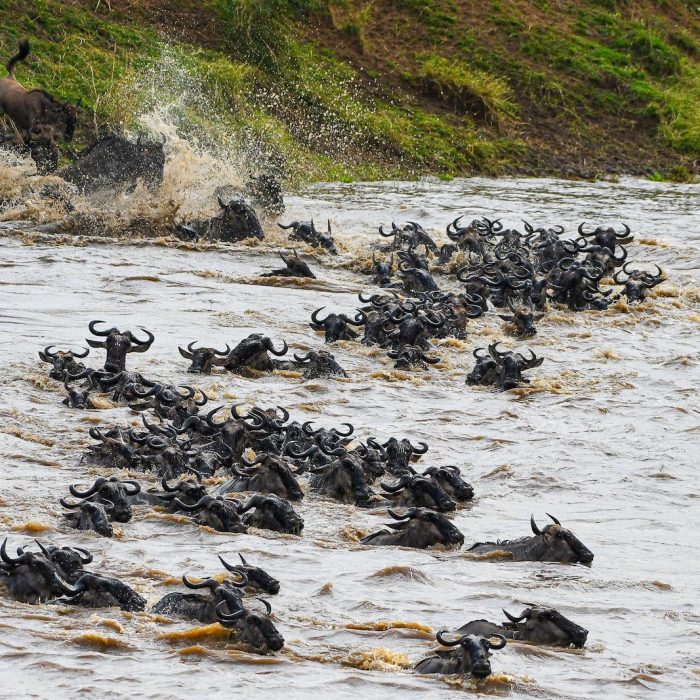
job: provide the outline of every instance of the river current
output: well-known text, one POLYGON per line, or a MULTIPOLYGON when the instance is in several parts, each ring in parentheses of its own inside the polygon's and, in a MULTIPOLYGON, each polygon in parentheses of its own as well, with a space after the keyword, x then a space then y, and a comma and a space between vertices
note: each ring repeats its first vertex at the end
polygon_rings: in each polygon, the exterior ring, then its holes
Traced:
MULTIPOLYGON (((385 698, 423 692, 437 698, 474 695, 519 698, 687 698, 700 696, 700 512, 697 470, 700 451, 700 196, 698 187, 625 180, 615 183, 473 179, 314 185, 289 196, 283 222, 314 217, 319 228, 329 219, 342 249, 339 259, 307 254, 317 281, 263 285, 256 275, 279 264, 275 251, 285 239, 273 221, 265 225, 272 240, 260 246, 183 246, 167 240, 87 240, 49 233, 33 220, 3 224, 0 252, 1 461, 0 524, 12 550, 33 540, 88 548, 95 556, 91 569, 119 576, 148 599, 148 609, 166 593, 176 590, 182 573, 204 577, 221 571, 217 553, 233 561, 239 552, 281 581, 281 593, 269 599, 286 647, 274 656, 257 656, 232 645, 221 628, 108 609, 21 604, 0 593, 0 697, 256 698, 261 697, 385 698), (152 378, 201 387, 215 405, 244 401, 258 406, 286 406, 294 418, 328 427, 351 421, 359 437, 405 437, 431 446, 416 466, 456 464, 477 492, 473 503, 458 510, 453 521, 466 537, 462 552, 362 547, 357 540, 386 521, 384 509, 362 510, 308 493, 297 509, 306 523, 301 537, 258 531, 237 535, 217 533, 140 506, 112 540, 69 529, 61 519, 58 500, 72 483, 88 483, 105 471, 80 465, 91 425, 140 424, 140 417, 123 406, 76 412, 60 404, 65 392, 36 354, 45 345, 82 347, 92 318, 128 329, 149 328, 157 338, 149 353, 129 355, 128 367, 152 378), (660 265, 668 277, 648 301, 633 308, 620 301, 605 312, 575 313, 552 307, 530 341, 515 343, 493 311, 470 324, 468 340, 437 343, 441 364, 426 371, 398 372, 383 351, 344 341, 330 348, 350 379, 305 381, 287 372, 252 379, 221 373, 193 378, 176 348, 194 341, 220 348, 260 331, 298 352, 324 345, 308 324, 313 309, 353 312, 359 291, 372 289, 361 271, 380 224, 416 220, 443 243, 445 225, 459 215, 500 217, 507 226, 562 224, 572 238, 580 221, 630 226, 635 236, 628 259, 647 266, 660 265), (480 618, 501 622, 503 607, 516 614, 528 603, 550 605, 589 631, 587 647, 576 651, 511 644, 492 655, 493 675, 484 682, 414 675, 410 667, 436 647, 434 632, 480 618), (464 551, 474 542, 528 535, 531 512, 542 526, 551 512, 596 555, 592 566, 472 560, 464 551), (464 385, 474 348, 499 340, 509 346, 528 347, 546 359, 527 388, 503 393, 464 385)), ((94 349, 86 363, 97 366, 104 354, 94 349)), ((156 482, 150 475, 130 474, 146 486, 156 482)))

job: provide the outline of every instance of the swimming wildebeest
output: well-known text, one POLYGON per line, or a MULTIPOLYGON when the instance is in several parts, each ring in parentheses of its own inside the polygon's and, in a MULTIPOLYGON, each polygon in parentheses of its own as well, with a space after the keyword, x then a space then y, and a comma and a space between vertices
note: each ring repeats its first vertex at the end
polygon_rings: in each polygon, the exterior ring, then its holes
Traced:
POLYGON ((0 79, 0 111, 9 117, 27 143, 31 140, 31 133, 35 126, 39 124, 62 127, 65 140, 71 141, 77 121, 77 106, 58 101, 42 88, 27 89, 18 82, 15 76, 16 65, 29 55, 30 49, 28 40, 19 42, 18 51, 7 63, 8 75, 0 79))

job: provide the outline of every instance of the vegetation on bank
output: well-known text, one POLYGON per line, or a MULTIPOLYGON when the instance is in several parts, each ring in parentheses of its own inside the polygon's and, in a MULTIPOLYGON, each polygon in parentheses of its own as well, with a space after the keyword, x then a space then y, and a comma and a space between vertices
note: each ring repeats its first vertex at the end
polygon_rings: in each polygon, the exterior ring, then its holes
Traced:
POLYGON ((31 39, 34 54, 17 72, 26 85, 42 85, 63 98, 82 101, 83 142, 103 123, 136 128, 139 115, 163 106, 180 131, 215 148, 246 154, 251 163, 271 161, 293 179, 336 179, 471 174, 552 174, 582 176, 626 172, 684 180, 698 172, 700 157, 700 15, 696 4, 679 0, 627 2, 623 0, 492 0, 477 3, 457 0, 207 0, 195 4, 177 0, 139 0, 123 7, 93 0, 0 0, 0 44, 8 57, 21 37, 31 39))

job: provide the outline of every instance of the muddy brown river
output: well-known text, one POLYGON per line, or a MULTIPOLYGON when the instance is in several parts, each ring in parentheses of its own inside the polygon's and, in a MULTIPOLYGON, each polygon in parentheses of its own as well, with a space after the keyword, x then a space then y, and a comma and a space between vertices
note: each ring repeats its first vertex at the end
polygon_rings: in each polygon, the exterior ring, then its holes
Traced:
MULTIPOLYGON (((12 550, 33 540, 88 548, 96 557, 90 569, 119 576, 148 599, 148 609, 165 594, 178 589, 180 575, 205 576, 221 572, 217 554, 234 560, 240 552, 281 581, 281 593, 269 599, 286 647, 275 655, 259 656, 235 647, 219 624, 205 626, 120 610, 21 604, 0 590, 0 697, 287 698, 382 698, 424 693, 442 699, 458 694, 520 698, 687 698, 700 696, 700 513, 697 471, 700 454, 700 196, 698 187, 625 180, 618 183, 472 179, 465 180, 314 185, 289 197, 285 220, 330 218, 343 251, 339 259, 309 256, 317 281, 263 285, 256 275, 279 264, 274 252, 284 237, 269 221, 270 242, 262 245, 187 249, 170 241, 83 240, 49 233, 40 224, 52 214, 14 212, 0 233, 1 460, 0 523, 12 550), (128 367, 149 377, 202 387, 216 405, 243 401, 260 406, 286 406, 294 418, 327 427, 351 421, 359 437, 405 437, 431 445, 417 468, 456 463, 477 491, 473 504, 459 508, 453 520, 466 537, 462 552, 362 547, 357 540, 386 521, 385 511, 357 509, 308 493, 297 509, 306 523, 301 537, 258 531, 237 535, 217 533, 140 505, 111 540, 69 529, 61 519, 59 501, 71 483, 91 481, 105 470, 80 465, 91 425, 139 424, 140 417, 123 406, 78 412, 62 406, 63 387, 51 379, 36 353, 47 344, 82 346, 92 318, 125 328, 147 327, 157 338, 149 353, 129 355, 128 367), (307 322, 316 307, 352 312, 369 279, 356 271, 382 223, 418 220, 443 243, 445 225, 462 212, 470 218, 498 215, 509 226, 562 224, 573 238, 579 221, 630 225, 635 237, 628 254, 635 263, 662 266, 668 278, 648 301, 633 308, 620 301, 606 312, 575 313, 552 307, 530 342, 514 343, 493 311, 470 324, 468 341, 437 342, 441 364, 426 371, 398 372, 383 351, 344 341, 331 348, 350 379, 305 381, 287 372, 251 379, 223 373, 193 378, 176 348, 196 340, 220 348, 258 330, 298 352, 324 344, 307 322), (518 613, 526 603, 550 605, 589 630, 587 648, 567 651, 513 643, 492 655, 493 674, 485 681, 415 675, 410 667, 436 647, 434 632, 480 618, 502 621, 501 607, 518 613), (543 525, 552 512, 596 555, 592 566, 472 560, 465 551, 473 542, 528 535, 530 513, 543 525), (530 348, 546 359, 527 388, 502 393, 464 386, 474 348, 496 340, 530 348)), ((102 363, 103 351, 93 350, 87 364, 102 363)), ((146 486, 154 478, 133 473, 146 486)))

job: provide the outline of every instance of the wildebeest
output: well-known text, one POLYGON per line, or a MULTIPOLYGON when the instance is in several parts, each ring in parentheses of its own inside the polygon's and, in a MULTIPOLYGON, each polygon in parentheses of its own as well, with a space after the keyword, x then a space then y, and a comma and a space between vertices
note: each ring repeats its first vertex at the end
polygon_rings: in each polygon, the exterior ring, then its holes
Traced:
POLYGON ((454 546, 461 547, 464 542, 464 536, 452 523, 443 516, 437 513, 419 508, 410 508, 402 515, 395 513, 392 509, 388 509, 389 514, 396 522, 385 525, 395 531, 381 530, 364 537, 360 542, 364 544, 377 546, 400 546, 416 548, 425 548, 435 545, 454 546))
POLYGON ((248 526, 291 534, 300 535, 304 525, 304 521, 294 510, 290 502, 273 494, 268 495, 254 494, 245 504, 239 508, 239 513, 244 514, 243 522, 248 526), (254 509, 252 513, 247 511, 254 509))
POLYGON ((507 641, 503 635, 495 634, 484 637, 472 634, 465 634, 454 640, 445 640, 446 631, 439 631, 436 636, 438 642, 444 646, 458 648, 451 651, 443 650, 437 651, 435 655, 422 660, 415 667, 415 672, 429 674, 469 674, 477 678, 485 678, 491 674, 490 655, 489 651, 505 648, 507 641), (500 642, 496 643, 491 641, 492 637, 498 638, 500 642))
POLYGON ((113 527, 109 519, 108 513, 114 509, 110 502, 99 503, 88 500, 83 500, 76 503, 70 503, 65 499, 61 497, 60 502, 62 506, 71 512, 62 513, 71 526, 79 530, 93 530, 103 537, 113 537, 113 527))
POLYGON ((363 325, 366 319, 364 312, 360 311, 353 320, 345 314, 330 313, 323 319, 319 318, 319 313, 326 307, 320 307, 312 313, 310 327, 317 331, 325 331, 325 343, 333 343, 339 340, 354 340, 358 338, 358 334, 349 328, 349 325, 358 326, 363 325))
POLYGON ((338 364, 332 354, 323 350, 315 351, 311 350, 302 356, 294 354, 294 358, 303 370, 303 379, 313 379, 323 377, 333 377, 337 376, 344 377, 348 376, 344 369, 338 364))
POLYGON ((207 589, 207 593, 199 594, 175 592, 167 594, 153 607, 152 613, 195 620, 204 623, 212 623, 217 621, 216 608, 220 603, 225 602, 229 603, 229 607, 235 607, 240 602, 241 590, 248 582, 246 575, 240 575, 238 582, 227 578, 222 582, 209 578, 199 582, 193 582, 188 579, 187 575, 183 573, 182 580, 185 586, 190 589, 207 589))
POLYGON ((547 514, 553 522, 540 530, 532 515, 530 523, 534 536, 529 536, 514 540, 508 540, 495 542, 475 543, 468 551, 475 554, 485 554, 496 551, 502 551, 510 553, 514 561, 545 561, 567 563, 577 563, 590 564, 594 557, 593 553, 581 543, 571 531, 562 527, 560 522, 554 516, 547 514))
POLYGON ((116 578, 88 572, 84 572, 75 583, 68 599, 61 602, 80 605, 93 608, 112 607, 118 607, 124 611, 144 611, 146 603, 146 599, 129 586, 116 578))
POLYGON ((140 181, 150 188, 158 188, 162 184, 165 161, 164 140, 156 141, 139 136, 135 142, 116 134, 111 133, 101 136, 91 145, 79 153, 74 162, 58 171, 58 175, 66 181, 76 186, 80 192, 89 194, 101 190, 113 191, 117 189, 123 189, 129 192, 134 190, 140 181))
POLYGON ((290 277, 311 278, 315 279, 315 276, 309 267, 307 263, 302 260, 294 249, 293 255, 285 254, 280 251, 278 253, 286 267, 281 269, 275 269, 269 272, 260 274, 261 277, 268 277, 281 276, 290 277))
POLYGON ((7 65, 8 75, 0 80, 0 111, 9 117, 27 143, 31 141, 31 134, 36 125, 62 127, 65 141, 72 140, 77 121, 77 105, 60 102, 43 89, 27 89, 18 82, 15 76, 16 66, 29 55, 30 46, 28 41, 24 40, 18 44, 18 52, 11 57, 7 65))
POLYGON ((586 642, 588 634, 587 630, 574 623, 553 608, 547 608, 530 604, 519 616, 513 616, 504 609, 503 612, 508 620, 500 625, 484 620, 477 620, 469 622, 456 630, 457 634, 473 634, 488 637, 499 634, 509 639, 537 644, 553 646, 582 648, 586 642))
POLYGON ((70 494, 81 499, 89 498, 94 501, 111 503, 111 514, 116 522, 126 523, 132 518, 132 512, 127 496, 132 496, 138 494, 141 488, 137 481, 129 480, 122 480, 114 476, 109 478, 99 477, 87 491, 81 492, 73 485, 69 486, 70 494))
POLYGON ((495 343, 488 346, 488 356, 481 356, 477 353, 484 348, 474 349, 473 354, 477 361, 476 365, 466 378, 466 385, 482 385, 487 386, 492 385, 504 390, 516 388, 522 383, 529 383, 528 379, 522 376, 523 371, 540 366, 543 362, 544 358, 537 358, 534 352, 530 351, 530 358, 512 351, 499 351, 496 346, 500 343, 495 343))
POLYGON ((275 350, 270 338, 258 333, 253 333, 238 343, 226 358, 225 368, 229 371, 238 372, 250 369, 258 371, 273 371, 276 367, 273 360, 269 357, 268 352, 278 357, 288 353, 288 344, 284 340, 282 350, 275 350))
POLYGON ((85 366, 81 363, 76 362, 76 359, 83 359, 89 355, 89 349, 84 349, 83 355, 73 351, 58 351, 52 352, 53 345, 49 345, 44 350, 39 352, 40 359, 45 362, 52 364, 52 368, 49 374, 50 377, 59 381, 65 381, 68 375, 76 375, 85 370, 85 366))
POLYGON ((187 371, 188 373, 203 374, 210 374, 213 366, 224 366, 231 351, 227 343, 226 350, 222 351, 207 347, 203 348, 194 348, 195 342, 189 344, 186 351, 182 347, 178 347, 180 355, 186 359, 191 360, 191 364, 187 371))
POLYGON ((280 583, 261 568, 248 564, 243 555, 239 553, 239 557, 241 561, 241 565, 234 565, 229 563, 220 555, 217 556, 227 570, 240 575, 244 575, 248 581, 247 585, 260 591, 274 595, 278 593, 280 589, 280 583))
POLYGON ((462 502, 471 500, 474 495, 474 490, 472 486, 461 478, 459 467, 451 465, 450 466, 434 467, 430 467, 423 472, 423 476, 434 480, 445 492, 451 498, 457 502, 462 502))
POLYGON ((184 511, 196 513, 195 520, 198 524, 207 526, 220 532, 246 533, 246 526, 241 519, 239 513, 240 501, 233 499, 227 499, 223 496, 214 497, 207 494, 194 504, 186 504, 177 498, 173 499, 173 505, 184 511))
POLYGON ((295 501, 303 499, 303 492, 296 478, 289 465, 280 458, 274 455, 262 453, 252 462, 247 462, 242 456, 241 460, 247 468, 232 468, 235 475, 233 479, 217 487, 214 495, 222 495, 230 492, 253 491, 261 493, 272 494, 295 501))
POLYGON ((248 644, 258 651, 279 651, 284 645, 284 640, 269 617, 272 611, 271 605, 265 599, 260 599, 265 606, 267 614, 259 613, 243 606, 241 601, 234 607, 224 601, 217 606, 216 613, 220 624, 226 628, 235 631, 237 641, 248 644))
POLYGON ((85 339, 92 348, 106 348, 107 356, 104 367, 107 372, 117 373, 125 370, 126 355, 130 353, 142 353, 148 351, 154 340, 153 334, 144 329, 148 339, 144 341, 138 340, 130 331, 122 332, 117 328, 112 328, 105 330, 96 330, 96 324, 104 321, 94 320, 89 323, 89 330, 94 335, 105 338, 104 342, 91 339, 85 339))
POLYGON ((440 486, 437 482, 421 475, 409 474, 404 474, 395 484, 379 483, 386 493, 380 495, 392 500, 396 506, 427 508, 439 512, 447 512, 454 511, 456 507, 455 503, 440 486))
POLYGON ((218 216, 207 219, 178 225, 179 231, 186 236, 195 240, 200 238, 231 243, 241 241, 248 238, 264 239, 264 232, 254 209, 242 199, 232 199, 227 203, 218 195, 217 200, 221 211, 218 216))
POLYGON ((5 582, 14 598, 19 601, 31 604, 35 604, 46 601, 61 595, 74 595, 76 591, 65 581, 60 576, 55 565, 42 554, 27 552, 22 548, 18 548, 18 557, 12 557, 7 552, 7 537, 0 547, 0 580, 5 582))

